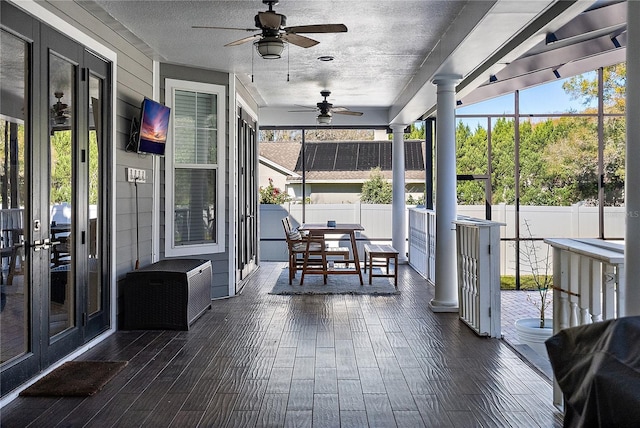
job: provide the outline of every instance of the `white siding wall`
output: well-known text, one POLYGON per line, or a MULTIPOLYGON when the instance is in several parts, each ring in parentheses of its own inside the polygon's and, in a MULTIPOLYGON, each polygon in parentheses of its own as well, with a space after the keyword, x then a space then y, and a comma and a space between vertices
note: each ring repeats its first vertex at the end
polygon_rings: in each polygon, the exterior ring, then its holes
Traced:
POLYGON ((151 263, 152 239, 152 209, 153 205, 152 156, 126 152, 125 148, 129 138, 131 118, 138 115, 141 102, 144 97, 152 98, 152 60, 139 49, 116 32, 107 27, 103 21, 104 17, 98 18, 76 3, 69 1, 43 2, 42 5, 93 39, 117 53, 117 81, 113 82, 117 99, 115 107, 116 121, 113 131, 115 136, 115 167, 111 173, 115 175, 116 188, 107 190, 115 193, 116 212, 115 217, 115 248, 111 249, 115 265, 116 276, 115 281, 119 281, 135 267, 136 255, 135 187, 125 179, 125 168, 131 167, 141 168, 147 170, 147 183, 138 185, 139 207, 139 249, 141 266, 151 263))

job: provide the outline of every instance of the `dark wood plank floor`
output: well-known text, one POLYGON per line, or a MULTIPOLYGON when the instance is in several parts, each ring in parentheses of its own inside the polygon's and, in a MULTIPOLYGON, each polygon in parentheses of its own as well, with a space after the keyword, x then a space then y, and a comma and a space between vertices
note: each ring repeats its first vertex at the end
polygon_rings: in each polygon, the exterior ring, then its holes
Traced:
POLYGON ((399 295, 389 296, 323 295, 277 296, 267 294, 285 265, 266 262, 251 279, 240 296, 213 302, 213 306, 186 332, 164 331, 119 331, 80 359, 128 360, 128 366, 92 398, 51 398, 19 397, 1 410, 1 427, 197 427, 501 427, 562 427, 562 415, 552 405, 552 384, 525 363, 502 340, 479 338, 453 314, 435 314, 427 308, 434 291, 409 266, 399 266, 399 295))

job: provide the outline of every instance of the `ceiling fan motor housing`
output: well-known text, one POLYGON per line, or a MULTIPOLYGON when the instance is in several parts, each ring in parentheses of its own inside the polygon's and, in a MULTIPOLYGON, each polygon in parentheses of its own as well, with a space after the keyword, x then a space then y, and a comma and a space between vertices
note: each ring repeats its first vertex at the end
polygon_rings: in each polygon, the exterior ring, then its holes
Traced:
POLYGON ((333 106, 333 104, 326 101, 321 102, 316 104, 321 114, 331 116, 331 110, 333 106))
POLYGON ((268 11, 264 12, 260 12, 254 16, 255 26, 260 29, 267 30, 267 29, 278 30, 286 25, 286 16, 282 14, 277 13, 273 11, 268 11))

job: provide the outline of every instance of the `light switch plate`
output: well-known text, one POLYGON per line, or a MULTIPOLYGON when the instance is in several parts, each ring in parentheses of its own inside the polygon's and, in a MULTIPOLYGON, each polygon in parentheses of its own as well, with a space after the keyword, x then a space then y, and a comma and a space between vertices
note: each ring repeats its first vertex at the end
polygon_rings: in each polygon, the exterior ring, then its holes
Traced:
POLYGON ((132 168, 126 168, 127 170, 127 180, 128 182, 132 182, 145 183, 146 181, 146 170, 142 169, 132 168))

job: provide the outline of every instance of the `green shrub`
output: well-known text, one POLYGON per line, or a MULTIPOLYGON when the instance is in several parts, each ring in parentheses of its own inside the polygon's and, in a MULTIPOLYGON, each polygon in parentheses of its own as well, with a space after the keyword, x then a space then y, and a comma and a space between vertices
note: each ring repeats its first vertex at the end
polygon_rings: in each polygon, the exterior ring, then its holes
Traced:
POLYGON ((369 180, 363 183, 360 199, 362 203, 373 204, 392 204, 392 184, 385 179, 380 169, 381 168, 372 168, 369 180))
POLYGON ((289 201, 289 195, 283 192, 278 188, 273 185, 273 180, 269 177, 269 185, 263 188, 262 185, 259 189, 260 200, 260 204, 281 204, 285 203, 289 201))

